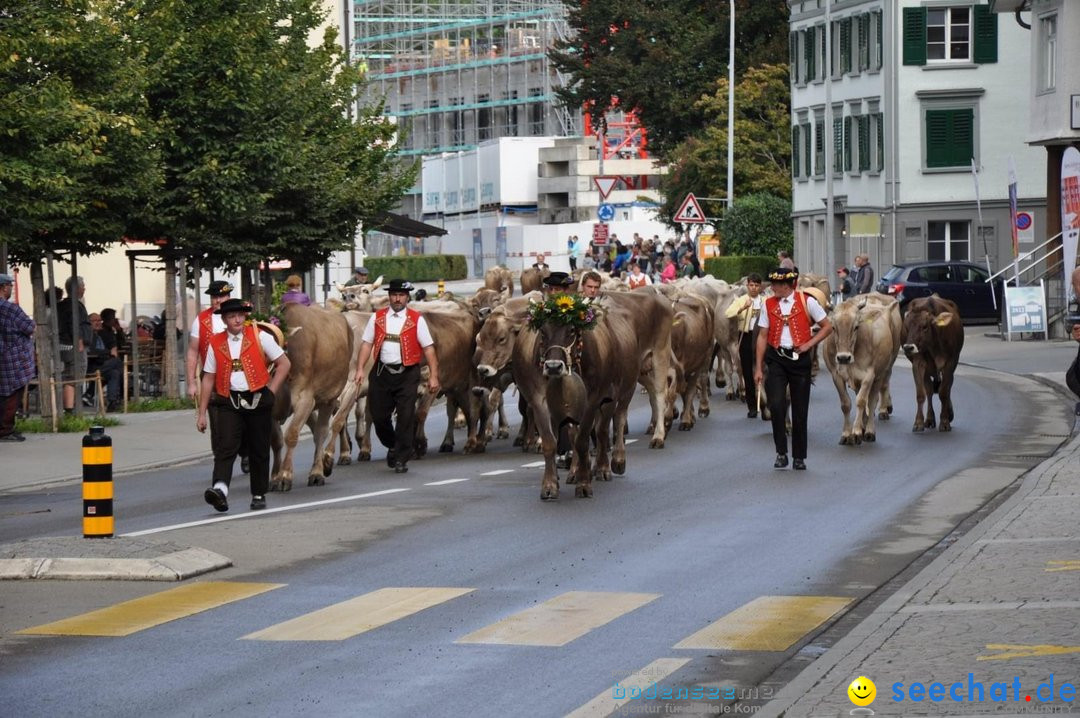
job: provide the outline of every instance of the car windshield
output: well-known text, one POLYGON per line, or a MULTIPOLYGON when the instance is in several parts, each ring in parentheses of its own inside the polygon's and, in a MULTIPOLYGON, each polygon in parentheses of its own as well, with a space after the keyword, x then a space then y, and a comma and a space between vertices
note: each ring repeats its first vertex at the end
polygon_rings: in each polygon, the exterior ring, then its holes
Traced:
POLYGON ((887 282, 895 280, 900 277, 904 270, 904 268, 894 264, 884 275, 882 279, 887 282))

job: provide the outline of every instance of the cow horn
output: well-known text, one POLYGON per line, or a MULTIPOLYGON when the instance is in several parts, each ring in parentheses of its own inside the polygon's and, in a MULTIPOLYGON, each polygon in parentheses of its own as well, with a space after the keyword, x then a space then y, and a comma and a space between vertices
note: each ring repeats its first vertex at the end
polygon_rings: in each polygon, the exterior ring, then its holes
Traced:
POLYGON ((335 286, 337 290, 340 294, 344 294, 346 290, 345 286, 339 282, 335 282, 335 286))
POLYGON ((383 275, 380 275, 375 281, 372 285, 372 290, 376 290, 382 285, 383 279, 383 275))

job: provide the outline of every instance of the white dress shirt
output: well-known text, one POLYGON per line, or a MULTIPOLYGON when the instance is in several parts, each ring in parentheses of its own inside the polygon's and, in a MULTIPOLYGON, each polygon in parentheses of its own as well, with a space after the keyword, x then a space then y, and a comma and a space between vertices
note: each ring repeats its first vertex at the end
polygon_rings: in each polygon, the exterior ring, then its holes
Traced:
MULTIPOLYGON (((256 330, 262 350, 268 364, 277 360, 284 352, 267 332, 256 330)), ((243 371, 233 371, 230 378, 230 389, 234 391, 249 391, 249 386, 246 376, 243 371)), ((233 360, 239 359, 241 351, 244 333, 236 335, 229 335, 227 344, 229 348, 230 355, 233 360)), ((216 353, 210 349, 207 354, 203 369, 205 373, 217 373, 216 353)))
MULTIPOLYGON (((818 323, 825 319, 827 314, 817 301, 811 296, 804 296, 807 312, 812 324, 818 323)), ((794 348, 793 342, 789 326, 785 323, 782 329, 779 343, 781 347, 790 349, 794 348)), ((785 316, 790 315, 795 299, 795 292, 786 298, 780 299, 779 305, 781 314, 785 316)), ((758 327, 767 331, 770 324, 768 311, 761 311, 758 320, 758 327)))
MULTIPOLYGON (((396 365, 402 363, 402 356, 399 342, 389 341, 383 341, 378 359, 384 364, 396 365)), ((406 307, 397 313, 388 308, 385 322, 387 334, 400 335, 406 319, 406 307)), ((420 314, 417 323, 417 338, 422 349, 434 344, 425 318, 420 314)), ((371 316, 362 335, 362 342, 374 343, 376 313, 371 316)))
MULTIPOLYGON (((226 331, 226 326, 220 314, 211 314, 211 321, 212 333, 215 334, 226 331)), ((200 334, 200 322, 197 314, 191 325, 190 336, 198 341, 200 334)))

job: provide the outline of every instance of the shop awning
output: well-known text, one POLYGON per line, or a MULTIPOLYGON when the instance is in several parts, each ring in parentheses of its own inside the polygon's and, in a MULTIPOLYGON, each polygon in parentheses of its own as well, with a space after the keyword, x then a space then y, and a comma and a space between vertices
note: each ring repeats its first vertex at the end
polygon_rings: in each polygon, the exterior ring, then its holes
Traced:
POLYGON ((418 237, 441 236, 448 234, 447 230, 401 215, 388 212, 373 225, 372 230, 403 237, 418 237))

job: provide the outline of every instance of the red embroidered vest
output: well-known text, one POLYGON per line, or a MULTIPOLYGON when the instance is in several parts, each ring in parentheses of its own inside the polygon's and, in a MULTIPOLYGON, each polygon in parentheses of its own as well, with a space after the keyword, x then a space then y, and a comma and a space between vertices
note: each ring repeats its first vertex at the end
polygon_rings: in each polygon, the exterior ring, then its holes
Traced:
POLYGON ((765 309, 769 317, 769 323, 767 340, 769 345, 775 349, 780 347, 781 333, 785 324, 789 327, 794 347, 798 347, 811 339, 811 321, 806 309, 805 296, 800 292, 796 291, 791 313, 785 317, 780 310, 780 299, 774 296, 766 299, 766 305, 765 309))
POLYGON ((641 273, 640 277, 636 277, 632 274, 630 274, 627 279, 628 285, 632 290, 641 287, 646 286, 647 280, 647 275, 641 273))
MULTIPOLYGON (((269 371, 259 340, 258 330, 254 325, 246 324, 243 329, 240 356, 238 360, 240 369, 244 372, 250 391, 258 391, 269 383, 269 371)), ((215 352, 215 357, 218 370, 215 375, 215 389, 220 396, 229 396, 233 362, 229 348, 229 332, 225 331, 213 335, 210 340, 210 349, 215 352)))
POLYGON ((213 312, 213 308, 207 308, 198 314, 198 322, 199 330, 198 341, 200 368, 205 361, 210 344, 210 340, 213 335, 213 326, 212 322, 213 312))
MULTIPOLYGON (((420 316, 419 312, 405 307, 406 319, 398 337, 400 345, 403 366, 412 366, 420 363, 423 352, 419 342, 417 329, 420 316)), ((373 353, 375 358, 379 359, 383 341, 387 339, 386 318, 390 308, 383 308, 376 312, 375 319, 373 353)))

